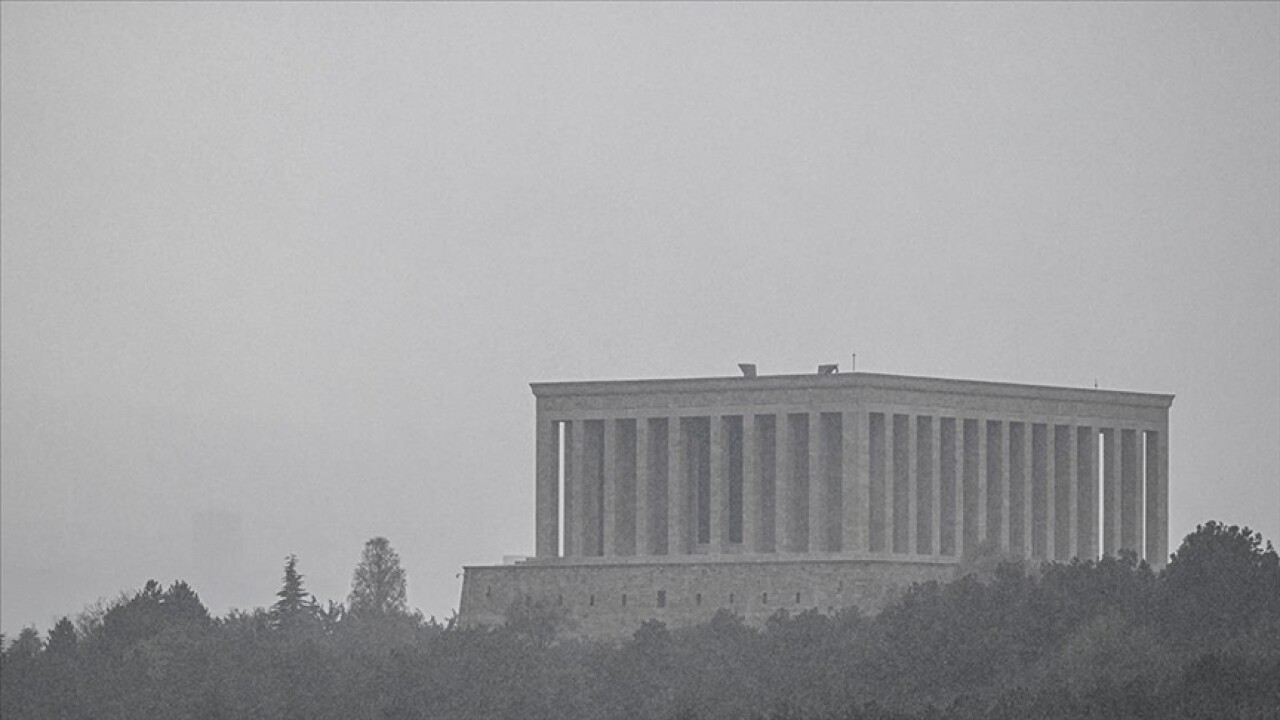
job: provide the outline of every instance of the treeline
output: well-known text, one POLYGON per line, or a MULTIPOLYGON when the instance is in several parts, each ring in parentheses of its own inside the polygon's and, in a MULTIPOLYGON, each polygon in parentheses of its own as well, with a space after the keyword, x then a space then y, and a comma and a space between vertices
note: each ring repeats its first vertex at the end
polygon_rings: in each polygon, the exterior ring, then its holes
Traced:
POLYGON ((347 603, 322 606, 306 594, 293 558, 273 607, 212 618, 190 586, 149 583, 139 592, 57 624, 44 636, 29 628, 6 647, 0 669, 0 714, 7 720, 25 718, 768 718, 1280 718, 1280 563, 1273 548, 1254 532, 1210 522, 1186 537, 1166 568, 1157 574, 1133 556, 1035 567, 1008 562, 950 583, 916 585, 902 599, 873 618, 858 613, 777 615, 757 629, 726 613, 701 626, 670 631, 659 622, 646 623, 627 643, 609 644, 564 639, 555 633, 563 620, 549 609, 514 607, 505 628, 464 629, 404 610, 404 576, 389 546, 367 547, 347 603))

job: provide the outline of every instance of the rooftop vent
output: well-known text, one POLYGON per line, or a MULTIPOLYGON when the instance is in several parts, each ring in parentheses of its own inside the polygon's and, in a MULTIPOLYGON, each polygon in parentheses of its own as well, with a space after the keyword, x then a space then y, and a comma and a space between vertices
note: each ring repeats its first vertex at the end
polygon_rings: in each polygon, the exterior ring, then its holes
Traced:
POLYGON ((757 375, 757 369, 755 364, 747 363, 739 363, 738 365, 744 377, 749 378, 755 378, 757 375))
POLYGON ((838 373, 838 364, 820 364, 817 371, 819 375, 832 375, 838 373))

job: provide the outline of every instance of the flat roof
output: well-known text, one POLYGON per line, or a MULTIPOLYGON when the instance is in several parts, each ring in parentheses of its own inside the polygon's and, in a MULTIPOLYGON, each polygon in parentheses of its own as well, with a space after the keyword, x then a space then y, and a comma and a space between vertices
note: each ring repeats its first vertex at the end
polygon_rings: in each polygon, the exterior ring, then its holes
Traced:
POLYGON ((648 394, 755 390, 810 390, 854 388, 934 392, 988 396, 1030 398, 1144 405, 1169 408, 1175 396, 1168 394, 1089 388, 1083 388, 858 372, 821 375, 816 373, 692 378, 641 379, 590 381, 538 382, 529 384, 535 397, 648 394))

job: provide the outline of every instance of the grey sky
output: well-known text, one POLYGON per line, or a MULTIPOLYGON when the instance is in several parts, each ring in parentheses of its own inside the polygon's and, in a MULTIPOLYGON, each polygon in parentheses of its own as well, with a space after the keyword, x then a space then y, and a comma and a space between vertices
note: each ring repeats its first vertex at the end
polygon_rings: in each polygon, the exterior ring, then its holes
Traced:
POLYGON ((0 340, 0 624, 8 634, 155 578, 189 580, 214 610, 270 604, 289 552, 319 598, 344 599, 365 539, 387 535, 409 574, 411 604, 442 617, 457 605, 460 566, 533 551, 532 381, 734 374, 736 361, 758 362, 762 373, 805 372, 856 353, 862 370, 1177 393, 1171 416, 1171 546, 1207 518, 1248 525, 1280 540, 1280 4, 878 5, 47 5, 3 3, 0 73, 0 340))

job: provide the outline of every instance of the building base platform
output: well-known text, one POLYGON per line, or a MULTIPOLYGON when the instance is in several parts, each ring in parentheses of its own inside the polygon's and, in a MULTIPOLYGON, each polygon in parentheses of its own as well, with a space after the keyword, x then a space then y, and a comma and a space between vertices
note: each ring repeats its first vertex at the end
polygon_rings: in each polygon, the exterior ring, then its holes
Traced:
POLYGON ((829 614, 852 606, 865 613, 875 613, 901 595, 913 583, 950 580, 956 576, 958 565, 955 557, 872 554, 850 555, 835 553, 828 555, 701 555, 631 558, 563 558, 525 561, 514 565, 465 567, 458 621, 464 626, 503 626, 512 607, 521 604, 553 610, 564 619, 562 634, 605 639, 627 638, 646 620, 657 619, 674 628, 708 622, 721 608, 743 617, 749 624, 758 625, 782 608, 793 614, 813 610, 829 614))

